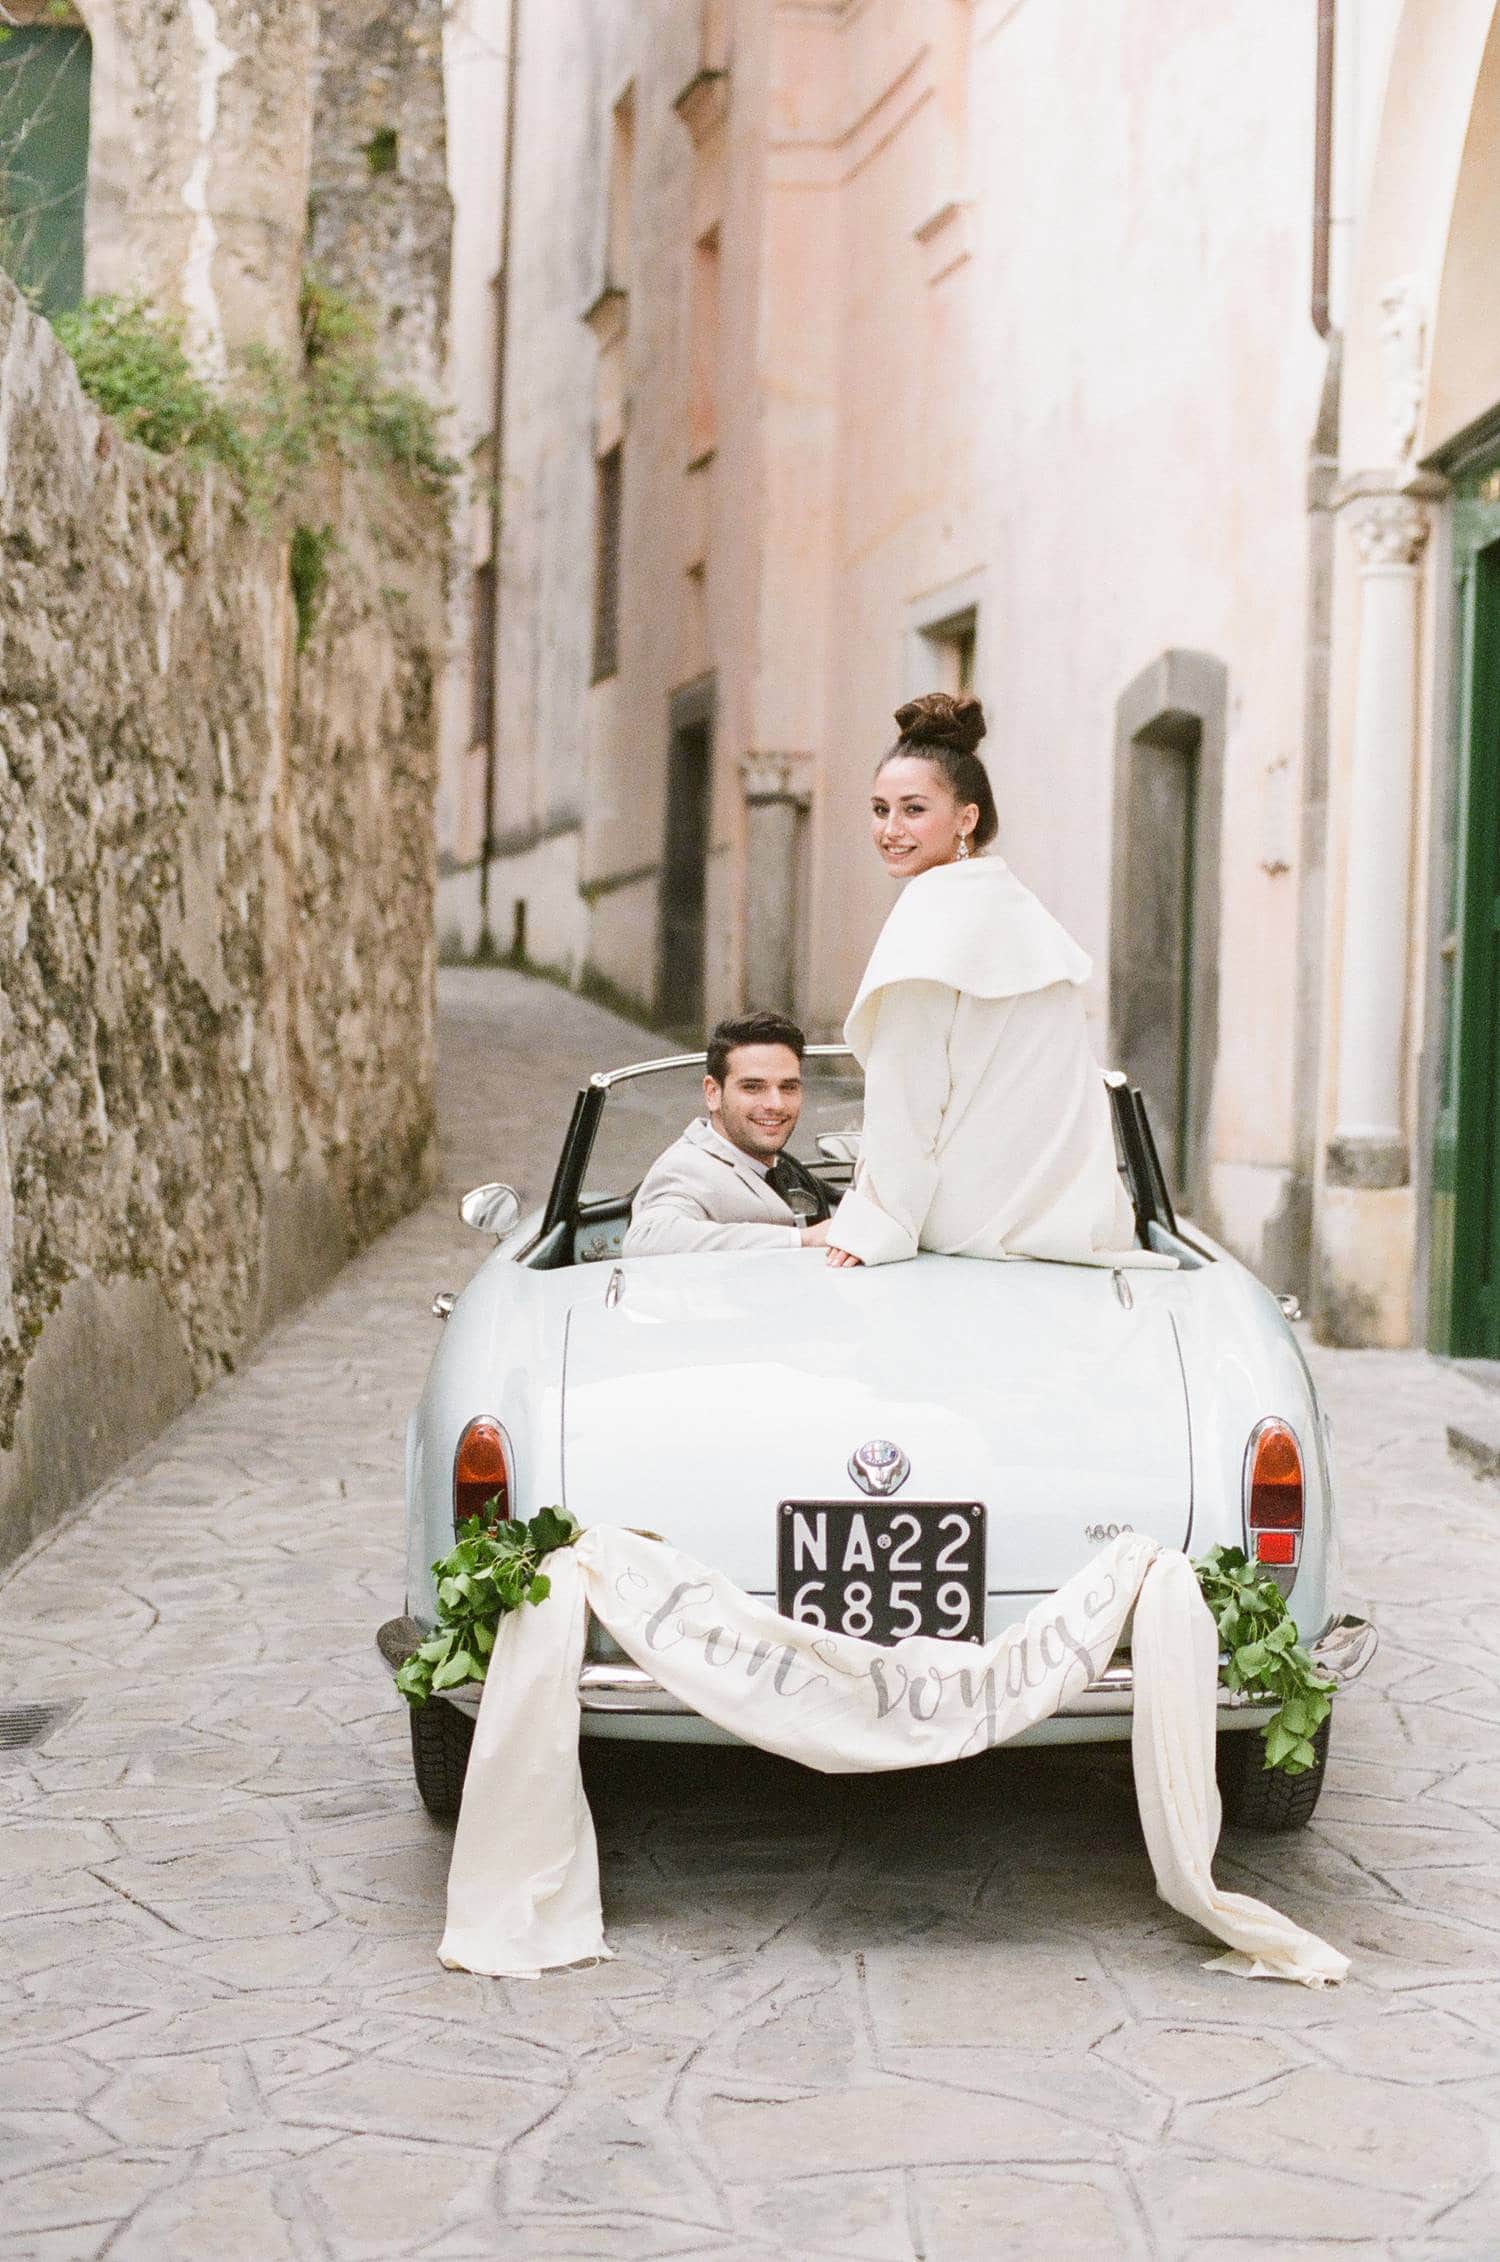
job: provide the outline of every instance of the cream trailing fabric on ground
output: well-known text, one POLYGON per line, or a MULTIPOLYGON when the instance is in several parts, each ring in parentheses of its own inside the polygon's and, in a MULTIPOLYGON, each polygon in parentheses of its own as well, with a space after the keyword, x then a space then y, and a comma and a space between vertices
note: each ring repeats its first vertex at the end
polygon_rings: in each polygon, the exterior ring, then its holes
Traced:
POLYGON ((443 1964, 492 1976, 523 1977, 610 1952, 604 1942, 596 1841, 578 1767, 578 1678, 589 1607, 624 1650, 679 1700, 746 1741, 824 1772, 873 1772, 949 1761, 997 1746, 1052 1713, 1105 1667, 1135 1606, 1133 1759, 1140 1810, 1159 1895, 1234 1951, 1215 1961, 1246 1977, 1283 1977, 1314 1986, 1342 1979, 1348 1959, 1260 1902, 1217 1890, 1211 1872, 1221 1816, 1213 1769, 1218 1641, 1187 1559, 1135 1534, 1122 1535, 1023 1620, 981 1647, 915 1637, 887 1648, 791 1621, 679 1550, 619 1528, 597 1525, 548 1560, 552 1595, 503 1621, 483 1692, 450 1870, 443 1964))

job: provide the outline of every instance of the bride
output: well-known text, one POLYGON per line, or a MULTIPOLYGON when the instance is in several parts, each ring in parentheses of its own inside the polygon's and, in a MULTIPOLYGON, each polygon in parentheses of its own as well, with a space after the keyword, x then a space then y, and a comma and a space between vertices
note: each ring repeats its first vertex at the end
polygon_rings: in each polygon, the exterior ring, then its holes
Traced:
POLYGON ((1132 1210, 1118 1172, 1106 1090, 1088 1043, 1082 995, 1091 960, 1000 859, 983 853, 999 830, 993 792, 976 748, 987 727, 977 698, 931 693, 896 710, 900 736, 878 768, 872 794, 872 840, 888 871, 906 883, 877 940, 845 1026, 845 1038, 867 1073, 863 1138, 855 1180, 825 1229, 830 1265, 874 1265, 909 1258, 921 1249, 982 1258, 1028 1257, 1111 1265, 1164 1263, 1135 1248, 1132 1210))

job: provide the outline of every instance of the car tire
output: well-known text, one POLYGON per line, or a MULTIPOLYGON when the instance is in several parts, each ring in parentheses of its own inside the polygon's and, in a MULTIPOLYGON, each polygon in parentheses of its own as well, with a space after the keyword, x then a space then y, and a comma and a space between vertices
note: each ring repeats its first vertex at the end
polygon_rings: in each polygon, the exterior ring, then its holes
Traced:
POLYGON ((1315 1757, 1313 1767, 1296 1776, 1264 1767, 1264 1740, 1258 1729, 1220 1734, 1217 1741, 1216 1770, 1226 1826, 1275 1835, 1302 1829, 1311 1821, 1322 1791, 1328 1755, 1332 1715, 1325 1719, 1312 1738, 1315 1757))
POLYGON ((475 1724, 471 1716, 436 1696, 411 1711, 410 1722, 413 1771, 419 1795, 429 1814, 439 1821, 454 1821, 459 1810, 475 1724))

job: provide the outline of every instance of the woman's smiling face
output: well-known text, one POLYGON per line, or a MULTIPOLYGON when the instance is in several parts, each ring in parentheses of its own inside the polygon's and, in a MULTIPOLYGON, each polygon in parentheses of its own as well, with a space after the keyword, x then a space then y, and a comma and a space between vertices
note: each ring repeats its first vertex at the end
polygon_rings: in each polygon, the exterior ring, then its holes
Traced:
POLYGON ((960 835, 967 839, 979 819, 976 803, 959 804, 942 768, 917 753, 893 755, 880 769, 871 795, 871 837, 888 871, 903 878, 955 860, 960 835))

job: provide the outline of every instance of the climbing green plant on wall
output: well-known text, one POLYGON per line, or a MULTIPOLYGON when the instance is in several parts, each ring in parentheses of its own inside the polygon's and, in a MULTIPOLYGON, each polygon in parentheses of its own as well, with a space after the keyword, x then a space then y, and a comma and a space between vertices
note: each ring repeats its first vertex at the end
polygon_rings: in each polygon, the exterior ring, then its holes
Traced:
MULTIPOLYGON (((243 352, 222 389, 209 384, 192 368, 181 324, 139 298, 95 297, 55 319, 56 332, 75 364, 81 387, 133 440, 155 451, 220 464, 231 474, 252 517, 286 524, 307 467, 332 458, 380 464, 426 494, 441 498, 459 467, 442 452, 436 413, 414 390, 385 382, 379 366, 370 311, 319 277, 306 277, 300 299, 299 350, 294 359, 257 346, 243 352)), ((288 570, 300 653, 314 633, 336 538, 333 528, 294 522, 289 531, 288 570)))
POLYGON ((255 346, 242 353, 223 388, 211 387, 193 371, 180 323, 139 298, 95 297, 56 319, 58 336, 75 363, 83 389, 135 440, 161 453, 180 453, 220 463, 231 472, 253 511, 268 516, 289 500, 305 467, 328 456, 379 463, 430 494, 442 495, 458 466, 443 453, 436 413, 417 392, 385 381, 377 359, 373 318, 364 306, 314 275, 304 280, 300 308, 300 349, 295 359, 255 346))

